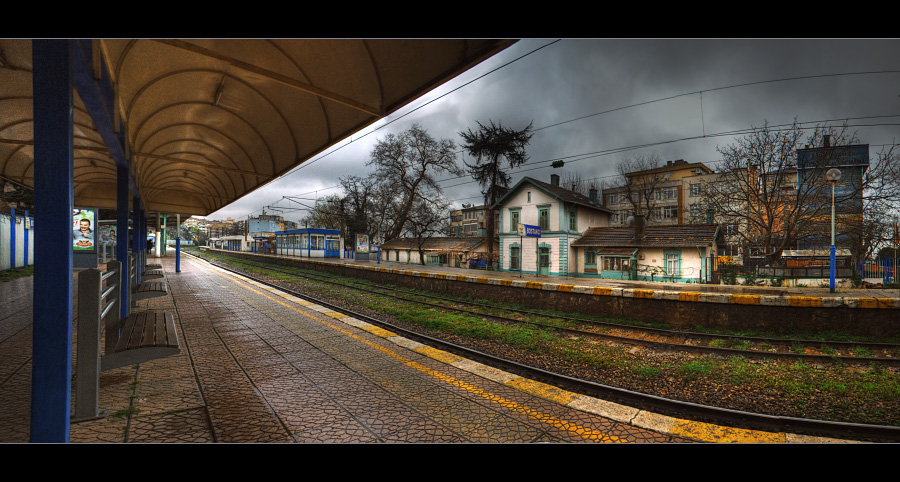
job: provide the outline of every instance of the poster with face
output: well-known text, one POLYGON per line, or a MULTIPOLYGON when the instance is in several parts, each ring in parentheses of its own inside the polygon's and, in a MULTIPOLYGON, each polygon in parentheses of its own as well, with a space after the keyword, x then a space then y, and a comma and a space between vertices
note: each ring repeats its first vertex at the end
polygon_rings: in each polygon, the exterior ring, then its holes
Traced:
POLYGON ((367 234, 356 234, 357 243, 357 247, 356 251, 359 253, 369 253, 369 240, 367 234))
POLYGON ((95 251, 95 211, 87 209, 73 209, 73 249, 76 251, 95 251))
POLYGON ((100 229, 100 242, 101 244, 115 247, 116 243, 116 225, 101 225, 99 229, 100 229))

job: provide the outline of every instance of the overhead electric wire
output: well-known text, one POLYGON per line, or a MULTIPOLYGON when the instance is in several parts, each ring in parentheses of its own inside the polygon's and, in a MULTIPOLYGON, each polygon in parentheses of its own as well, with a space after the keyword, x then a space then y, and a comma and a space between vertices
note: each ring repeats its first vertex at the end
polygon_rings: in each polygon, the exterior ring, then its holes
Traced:
MULTIPOLYGON (((618 111, 687 96, 722 90, 761 84, 820 78, 847 76, 900 73, 900 70, 882 70, 878 71, 868 71, 810 75, 749 82, 705 89, 665 97, 653 100, 636 103, 583 116, 533 129, 535 132, 565 124, 618 111)), ((328 152, 317 158, 299 165, 280 178, 283 178, 294 173, 371 134, 449 95, 538 51, 555 44, 562 39, 558 39, 532 50, 481 75, 397 117, 351 141, 328 152)), ((753 131, 757 128, 744 129, 728 132, 712 134, 705 134, 705 123, 702 136, 694 136, 636 146, 626 147, 605 151, 568 156, 540 162, 547 163, 571 157, 588 156, 568 162, 574 162, 604 155, 671 143, 713 137, 745 134, 753 131)), ((898 117, 895 115, 856 117, 818 121, 803 122, 798 124, 819 123, 853 119, 853 120, 887 117, 898 117)), ((892 125, 897 124, 875 124, 871 125, 856 125, 856 127, 866 127, 892 125)), ((445 187, 450 188, 475 182, 474 180, 445 187)), ((465 177, 465 175, 436 181, 442 182, 465 177)), ((543 166, 515 172, 524 172, 544 168, 543 166)))

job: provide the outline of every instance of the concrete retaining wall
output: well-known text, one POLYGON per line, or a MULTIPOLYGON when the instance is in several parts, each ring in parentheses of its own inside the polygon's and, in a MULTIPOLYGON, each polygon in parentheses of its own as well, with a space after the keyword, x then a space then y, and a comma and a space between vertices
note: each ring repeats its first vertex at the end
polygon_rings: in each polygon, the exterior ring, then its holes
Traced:
MULTIPOLYGON (((770 331, 774 333, 840 331, 861 335, 891 336, 900 334, 900 301, 896 298, 823 297, 811 296, 772 296, 753 294, 719 293, 616 288, 517 280, 479 275, 461 275, 406 269, 387 268, 376 265, 355 265, 296 259, 268 257, 273 263, 302 267, 344 276, 367 279, 379 283, 390 284, 473 298, 500 301, 525 308, 554 309, 569 312, 578 312, 664 323, 683 330, 692 330, 698 326, 713 329, 770 331)), ((265 256, 230 252, 230 254, 257 258, 265 256)))

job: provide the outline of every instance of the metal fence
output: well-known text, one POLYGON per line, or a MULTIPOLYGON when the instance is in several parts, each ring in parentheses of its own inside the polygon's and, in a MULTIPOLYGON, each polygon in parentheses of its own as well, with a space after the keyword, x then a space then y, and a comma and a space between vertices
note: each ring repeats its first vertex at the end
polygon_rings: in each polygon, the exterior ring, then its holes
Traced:
POLYGON ((900 260, 888 258, 886 259, 864 260, 858 263, 857 269, 863 279, 881 279, 885 283, 897 281, 897 268, 900 260))

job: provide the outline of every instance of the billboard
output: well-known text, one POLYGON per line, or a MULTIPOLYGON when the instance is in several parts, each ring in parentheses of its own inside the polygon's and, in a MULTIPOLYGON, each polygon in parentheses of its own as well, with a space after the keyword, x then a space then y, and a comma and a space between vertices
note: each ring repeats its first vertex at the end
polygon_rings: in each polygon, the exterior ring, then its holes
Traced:
POLYGON ((369 253, 369 240, 367 234, 356 234, 356 253, 369 253))
POLYGON ((92 252, 96 251, 96 211, 92 209, 79 209, 77 208, 73 210, 73 249, 77 252, 92 252))

